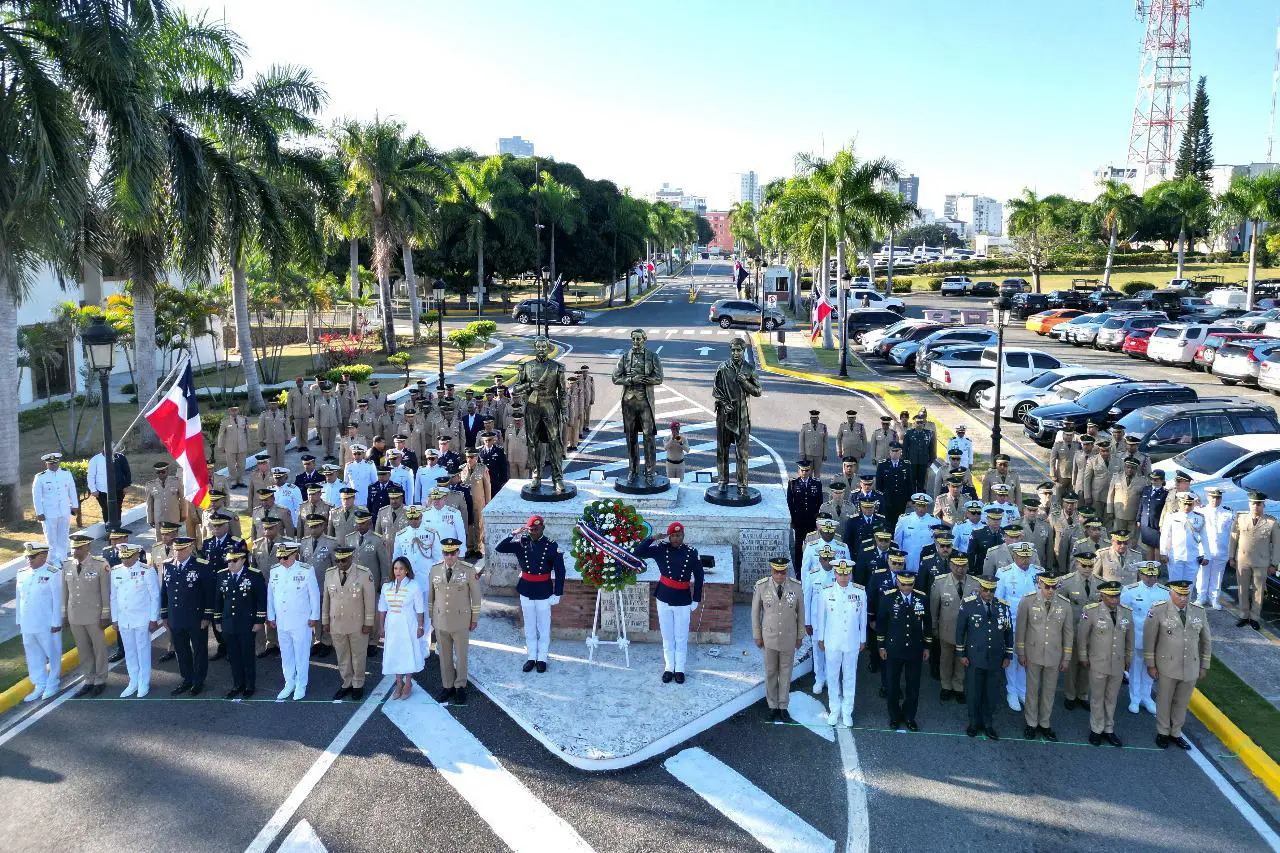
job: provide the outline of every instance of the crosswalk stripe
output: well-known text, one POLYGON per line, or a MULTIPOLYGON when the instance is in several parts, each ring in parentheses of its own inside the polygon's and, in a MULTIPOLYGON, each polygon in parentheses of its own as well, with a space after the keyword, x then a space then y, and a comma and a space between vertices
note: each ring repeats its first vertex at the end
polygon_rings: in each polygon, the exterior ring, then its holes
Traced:
POLYGON ((816 853, 820 851, 834 851, 835 843, 740 774, 702 749, 696 747, 684 750, 664 762, 665 769, 710 805, 774 853, 816 853))
MULTIPOLYGON (((700 407, 695 407, 689 408, 687 407, 666 412, 659 412, 654 415, 655 423, 664 423, 671 418, 683 415, 695 413, 706 414, 706 410, 700 407)), ((600 430, 619 430, 623 429, 623 425, 621 421, 607 421, 600 424, 600 430)))
MULTIPOLYGON (((627 440, 623 438, 614 439, 592 443, 587 450, 594 452, 615 447, 625 446, 627 440)), ((703 431, 715 428, 715 423, 712 421, 696 424, 681 425, 681 433, 687 436, 692 433, 703 431)))
POLYGON ((540 853, 547 850, 593 853, 593 849, 572 827, 532 793, 522 782, 499 762, 469 730, 419 688, 415 688, 409 699, 384 703, 383 712, 430 761, 448 784, 456 790, 504 843, 517 853, 540 853))

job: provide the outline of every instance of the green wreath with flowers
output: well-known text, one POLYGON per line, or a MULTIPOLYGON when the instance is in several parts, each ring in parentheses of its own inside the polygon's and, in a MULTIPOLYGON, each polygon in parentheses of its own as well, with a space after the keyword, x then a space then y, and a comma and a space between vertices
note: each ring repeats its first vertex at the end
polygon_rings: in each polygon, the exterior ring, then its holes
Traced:
POLYGON ((598 499, 587 504, 572 533, 571 553, 576 568, 587 585, 605 591, 616 591, 635 584, 637 576, 644 570, 643 562, 632 554, 635 545, 651 533, 651 528, 634 506, 625 503, 619 499, 598 499))

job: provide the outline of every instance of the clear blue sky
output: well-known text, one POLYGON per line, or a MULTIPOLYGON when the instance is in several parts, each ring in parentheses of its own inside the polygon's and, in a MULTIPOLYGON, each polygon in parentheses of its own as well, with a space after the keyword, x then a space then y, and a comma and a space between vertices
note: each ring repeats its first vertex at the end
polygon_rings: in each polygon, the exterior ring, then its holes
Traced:
MULTIPOLYGON (((485 154, 495 151, 497 137, 517 134, 534 141, 539 153, 574 162, 592 177, 608 177, 642 196, 664 181, 708 197, 714 208, 736 199, 738 172, 754 169, 766 178, 790 174, 797 151, 831 152, 852 139, 863 156, 888 156, 921 177, 921 205, 941 212, 942 194, 964 190, 1006 199, 1025 186, 1077 195, 1094 166, 1125 160, 1136 91, 1142 26, 1134 17, 1132 0, 984 0, 968 3, 938 0, 780 2, 689 0, 444 3, 437 0, 226 0, 220 5, 181 0, 183 6, 224 17, 249 45, 251 71, 282 61, 308 65, 329 90, 328 117, 395 115, 441 148, 467 146, 485 154)), ((1208 0, 1192 14, 1193 73, 1207 75, 1217 162, 1259 162, 1266 152, 1279 4, 1257 0, 1208 0)))

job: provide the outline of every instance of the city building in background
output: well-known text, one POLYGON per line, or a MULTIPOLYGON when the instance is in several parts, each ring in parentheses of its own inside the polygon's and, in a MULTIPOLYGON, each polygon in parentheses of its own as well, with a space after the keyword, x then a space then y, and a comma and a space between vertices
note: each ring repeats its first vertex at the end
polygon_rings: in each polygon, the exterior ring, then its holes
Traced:
POLYGON ((990 197, 964 193, 946 195, 944 203, 944 217, 964 223, 965 228, 961 236, 969 238, 979 234, 999 236, 1003 233, 1003 204, 990 197))
POLYGON ((707 212, 707 204, 706 197, 687 194, 682 188, 674 188, 668 183, 663 183, 660 189, 651 194, 651 201, 664 203, 674 208, 686 210, 705 216, 707 212))
POLYGON ((704 215, 710 224, 715 235, 713 240, 708 244, 709 248, 717 248, 722 252, 729 253, 733 251, 733 241, 730 231, 729 215, 727 211, 706 211, 704 215))
POLYGON ((903 200, 914 206, 919 204, 919 189, 920 181, 918 176, 914 175, 910 175, 897 181, 897 191, 903 200))
POLYGON ((763 189, 758 175, 754 170, 740 174, 739 202, 750 202, 758 208, 762 204, 763 194, 763 189))
POLYGON ((498 154, 510 154, 517 157, 530 157, 534 156, 535 151, 533 142, 518 136, 499 138, 498 143, 498 154))

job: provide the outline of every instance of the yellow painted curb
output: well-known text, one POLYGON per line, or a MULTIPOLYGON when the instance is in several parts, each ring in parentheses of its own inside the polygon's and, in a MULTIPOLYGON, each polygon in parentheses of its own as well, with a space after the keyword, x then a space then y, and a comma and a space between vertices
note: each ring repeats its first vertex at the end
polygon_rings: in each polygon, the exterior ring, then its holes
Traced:
MULTIPOLYGON (((24 678, 0 694, 0 713, 6 712, 20 703, 33 689, 33 685, 29 678, 24 678)), ((65 674, 74 669, 79 665, 78 649, 73 648, 63 654, 61 660, 61 673, 65 674)), ((108 626, 105 630, 106 641, 108 645, 112 645, 116 642, 117 632, 113 626, 108 626)), ((62 630, 70 630, 65 626, 62 630)))
POLYGON ((1238 756, 1245 765, 1268 789, 1275 797, 1280 798, 1280 765, 1263 750, 1200 691, 1196 688, 1191 696, 1190 710, 1225 746, 1238 756))

